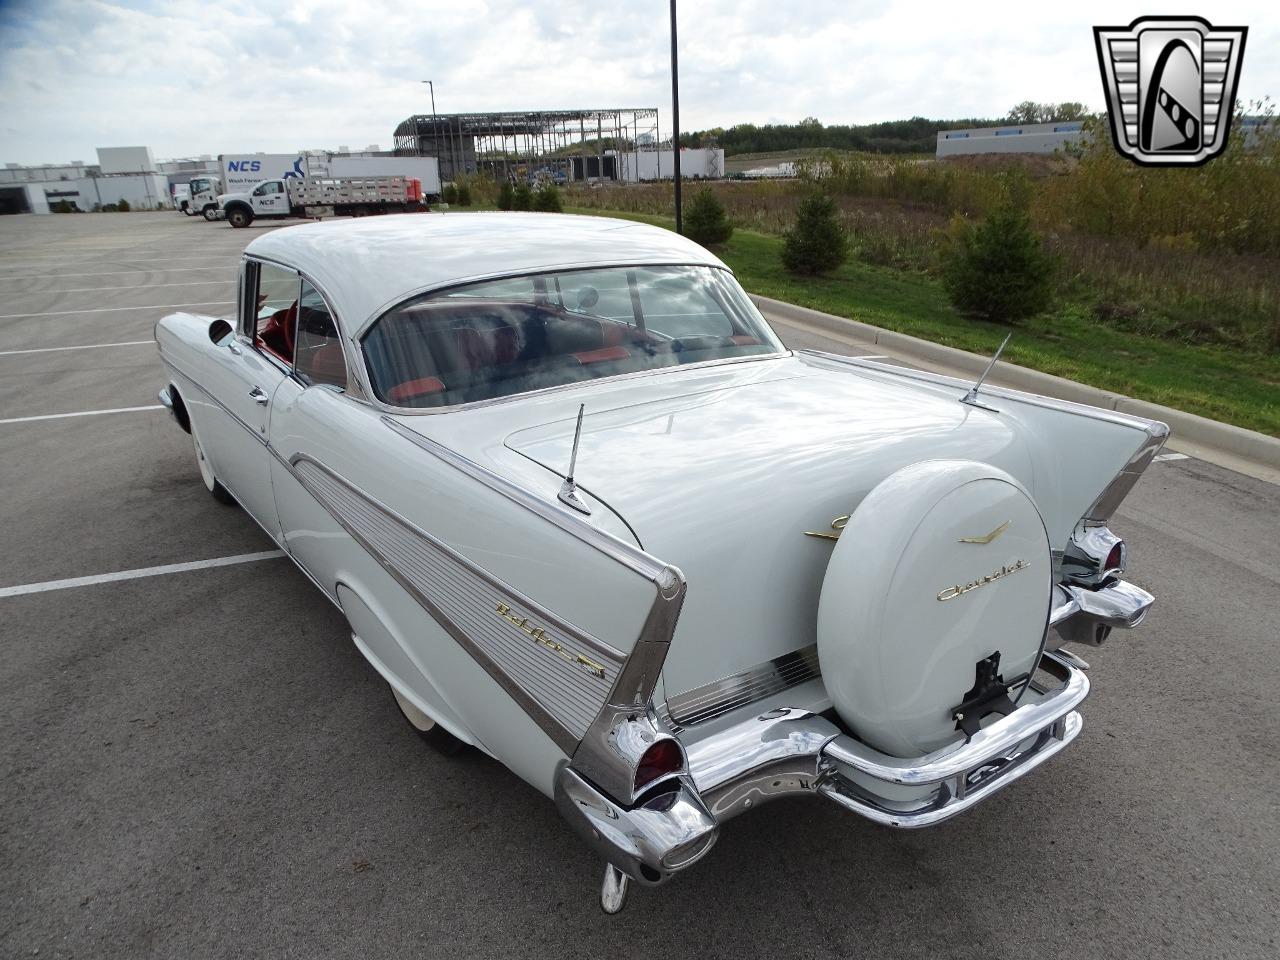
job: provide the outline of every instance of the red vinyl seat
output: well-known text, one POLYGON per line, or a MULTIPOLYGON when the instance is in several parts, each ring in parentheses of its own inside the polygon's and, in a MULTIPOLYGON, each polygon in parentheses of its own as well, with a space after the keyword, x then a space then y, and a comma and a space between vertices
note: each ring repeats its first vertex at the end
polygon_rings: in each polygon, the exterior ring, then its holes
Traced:
POLYGON ((440 378, 433 376, 420 378, 398 384, 389 390, 387 396, 390 401, 398 403, 416 396, 442 392, 445 390, 445 384, 440 378))

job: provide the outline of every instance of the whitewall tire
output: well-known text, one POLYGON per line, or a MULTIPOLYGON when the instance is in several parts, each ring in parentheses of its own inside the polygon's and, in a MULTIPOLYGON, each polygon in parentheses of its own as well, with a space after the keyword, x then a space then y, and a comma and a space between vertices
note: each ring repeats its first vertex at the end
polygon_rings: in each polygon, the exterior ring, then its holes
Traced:
POLYGON ((391 685, 391 690, 402 715, 424 741, 435 750, 447 756, 454 756, 464 751, 468 745, 439 726, 429 717, 406 699, 395 687, 391 685))
POLYGON ((236 503, 234 498, 216 478, 212 465, 207 456, 194 422, 191 422, 191 433, 197 465, 203 482, 206 488, 213 497, 221 503, 229 505, 236 503))

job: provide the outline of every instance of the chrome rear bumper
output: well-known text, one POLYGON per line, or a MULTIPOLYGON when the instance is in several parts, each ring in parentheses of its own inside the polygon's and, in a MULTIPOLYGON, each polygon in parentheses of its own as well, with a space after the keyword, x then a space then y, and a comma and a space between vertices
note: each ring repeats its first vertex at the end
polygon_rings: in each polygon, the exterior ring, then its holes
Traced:
POLYGON ((1074 739, 1083 727, 1077 708, 1090 691, 1083 671, 1049 652, 1042 657, 1041 668, 1058 678, 1062 685, 981 730, 968 741, 922 757, 906 759, 886 756, 842 733, 832 722, 803 710, 775 710, 737 724, 687 747, 690 773, 706 807, 719 823, 778 796, 817 793, 864 817, 888 826, 910 829, 932 825, 963 812, 1049 759, 1074 739))
MULTIPOLYGON (((575 831, 617 869, 645 884, 659 883, 698 860, 714 844, 720 824, 778 796, 820 795, 876 823, 897 828, 926 828, 964 812, 1049 760, 1078 736, 1084 724, 1077 709, 1088 695, 1087 664, 1068 652, 1045 651, 1038 667, 1060 682, 1053 690, 1035 686, 1013 712, 983 727, 968 740, 924 756, 906 759, 885 755, 852 738, 826 718, 803 709, 780 708, 750 717, 695 740, 684 733, 688 772, 669 782, 670 790, 632 806, 617 803, 570 764, 562 766, 555 784, 556 803, 575 831)), ((1066 640, 1100 644, 1113 627, 1133 627, 1143 620, 1153 601, 1151 594, 1127 582, 1117 581, 1097 589, 1063 585, 1055 586, 1049 624, 1066 640)))
POLYGON ((1052 653, 1044 653, 1040 667, 1062 683, 980 730, 970 740, 921 757, 906 759, 886 756, 846 735, 833 722, 805 710, 780 708, 737 723, 687 746, 688 774, 668 781, 667 787, 631 808, 615 802, 568 764, 562 765, 555 782, 555 804, 577 834, 618 870, 647 885, 658 884, 700 859, 714 844, 720 824, 769 800, 788 795, 820 795, 883 826, 917 828, 937 824, 968 809, 1047 761, 1075 738, 1083 727, 1077 708, 1090 691, 1084 671, 1052 653))

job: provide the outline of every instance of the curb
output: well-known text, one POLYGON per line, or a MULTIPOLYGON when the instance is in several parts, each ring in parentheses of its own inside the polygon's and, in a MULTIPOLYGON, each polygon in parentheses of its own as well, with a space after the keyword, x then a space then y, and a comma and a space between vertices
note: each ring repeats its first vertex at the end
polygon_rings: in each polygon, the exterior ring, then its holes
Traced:
MULTIPOLYGON (((1001 361, 992 375, 993 381, 1020 390, 1165 422, 1171 428, 1170 449, 1181 449, 1196 456, 1274 483, 1280 480, 1280 439, 1158 404, 1148 402, 1001 361)), ((821 331, 843 340, 875 345, 886 352, 931 367, 946 367, 946 371, 976 378, 986 366, 990 358, 857 321, 753 294, 749 295, 764 314, 821 331)))

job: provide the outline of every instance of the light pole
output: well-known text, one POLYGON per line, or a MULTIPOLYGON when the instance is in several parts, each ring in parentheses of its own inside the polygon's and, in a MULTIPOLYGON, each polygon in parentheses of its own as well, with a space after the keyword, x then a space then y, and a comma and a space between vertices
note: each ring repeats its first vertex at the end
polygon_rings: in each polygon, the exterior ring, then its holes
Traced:
MULTIPOLYGON (((438 166, 440 155, 438 141, 439 134, 434 97, 434 89, 432 80, 424 80, 420 82, 427 84, 429 88, 432 108, 432 115, 433 121, 432 125, 433 153, 437 160, 438 166)), ((441 179, 443 182, 443 177, 441 174, 441 179)))
POLYGON ((671 63, 673 132, 672 140, 673 158, 675 218, 675 227, 677 234, 682 234, 681 172, 679 139, 680 131, 678 88, 677 35, 676 0, 670 0, 671 63))

